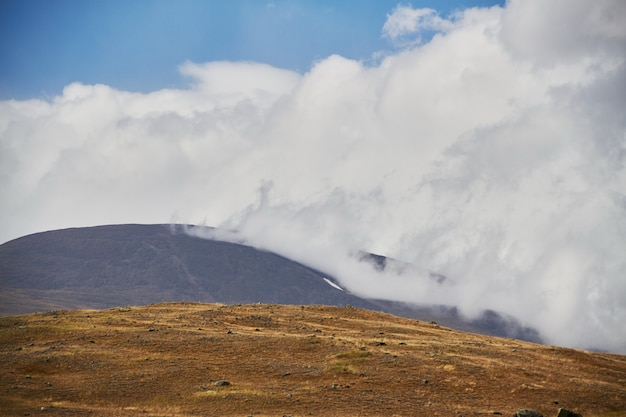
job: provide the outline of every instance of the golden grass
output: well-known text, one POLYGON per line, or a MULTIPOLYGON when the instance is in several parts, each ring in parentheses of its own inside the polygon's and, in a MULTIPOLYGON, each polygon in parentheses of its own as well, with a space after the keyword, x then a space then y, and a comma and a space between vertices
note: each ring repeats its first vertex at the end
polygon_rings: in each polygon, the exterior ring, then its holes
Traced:
POLYGON ((419 415, 432 416, 512 415, 518 408, 535 408, 547 416, 555 416, 559 407, 571 408, 587 417, 614 417, 626 415, 626 360, 624 356, 558 348, 458 332, 426 323, 360 309, 318 306, 239 305, 165 303, 143 307, 121 307, 98 311, 62 311, 0 318, 0 416, 39 415, 43 411, 50 416, 248 416, 302 415, 335 416, 419 415), (229 386, 214 386, 216 380, 229 380, 229 386))

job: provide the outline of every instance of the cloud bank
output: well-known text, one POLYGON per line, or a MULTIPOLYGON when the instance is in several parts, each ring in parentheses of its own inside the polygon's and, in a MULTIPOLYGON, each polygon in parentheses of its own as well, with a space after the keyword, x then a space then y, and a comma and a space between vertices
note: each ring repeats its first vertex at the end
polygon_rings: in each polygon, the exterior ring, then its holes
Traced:
POLYGON ((45 229, 109 223, 185 222, 219 226, 218 235, 272 250, 333 274, 345 289, 367 296, 415 302, 455 305, 470 317, 488 308, 512 315, 539 330, 548 343, 626 353, 626 26, 626 3, 619 0, 511 0, 505 8, 468 9, 446 18, 429 10, 398 7, 391 12, 381 35, 404 43, 373 67, 335 55, 317 62, 303 75, 259 63, 241 62, 184 63, 179 70, 191 80, 189 89, 137 94, 101 85, 70 84, 52 100, 0 101, 0 210, 2 241, 45 229), (409 270, 381 273, 356 260, 359 249, 381 254, 416 265, 409 270), (428 277, 429 270, 447 276, 445 286, 428 277), (423 29, 436 32, 427 43, 421 39, 423 29))

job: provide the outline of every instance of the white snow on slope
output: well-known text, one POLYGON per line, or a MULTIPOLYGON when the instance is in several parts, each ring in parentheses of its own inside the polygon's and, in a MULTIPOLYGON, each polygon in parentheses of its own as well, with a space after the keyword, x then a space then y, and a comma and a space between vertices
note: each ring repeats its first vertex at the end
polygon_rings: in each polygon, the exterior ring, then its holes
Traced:
POLYGON ((329 284, 331 286, 339 290, 343 291, 345 290, 338 285, 330 280, 326 278, 323 278, 325 282, 329 284))

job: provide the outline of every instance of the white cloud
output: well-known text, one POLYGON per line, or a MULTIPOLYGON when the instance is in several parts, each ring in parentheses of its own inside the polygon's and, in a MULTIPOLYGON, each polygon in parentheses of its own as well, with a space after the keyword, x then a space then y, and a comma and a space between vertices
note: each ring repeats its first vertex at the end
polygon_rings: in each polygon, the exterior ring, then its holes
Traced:
POLYGON ((186 61, 180 68, 182 74, 191 78, 196 81, 196 88, 212 96, 219 96, 222 101, 231 96, 241 97, 243 94, 247 97, 281 95, 290 93, 298 81, 300 76, 292 71, 275 68, 269 65, 251 62, 212 62, 201 65, 186 61))
POLYGON ((421 32, 427 31, 444 32, 450 30, 454 25, 452 21, 440 17, 436 10, 429 8, 414 8, 410 5, 406 6, 400 4, 394 8, 391 14, 388 14, 382 30, 383 37, 387 38, 395 42, 401 41, 406 42, 407 37, 415 36, 418 37, 411 42, 421 42, 421 32))
MULTIPOLYGON (((540 330, 550 343, 626 352, 626 125, 623 110, 626 106, 626 30, 615 21, 625 11, 621 1, 525 1, 508 1, 506 8, 469 9, 442 24, 431 12, 386 27, 390 37, 426 29, 442 32, 428 43, 392 54, 374 68, 336 55, 323 59, 302 75, 256 63, 184 63, 180 71, 194 81, 188 90, 162 90, 147 94, 128 93, 105 86, 70 85, 54 101, 5 101, 0 103, 0 191, 4 197, 0 203, 2 240, 45 229, 107 223, 177 221, 222 226, 221 232, 237 229, 236 238, 312 265, 338 278, 342 288, 377 297, 458 305, 468 315, 489 307, 512 315, 540 330), (351 256, 358 250, 368 250, 413 263, 416 267, 402 273, 380 274, 351 256), (451 282, 443 286, 428 278, 428 270, 445 274, 451 282)), ((390 17, 410 12, 395 9, 390 17)))
POLYGON ((568 65, 592 56, 602 56, 610 62, 626 52, 624 48, 624 21, 626 21, 626 3, 613 0, 601 0, 594 2, 583 0, 555 0, 547 4, 537 1, 526 2, 518 0, 508 2, 503 18, 502 39, 509 50, 522 58, 544 65, 568 65))

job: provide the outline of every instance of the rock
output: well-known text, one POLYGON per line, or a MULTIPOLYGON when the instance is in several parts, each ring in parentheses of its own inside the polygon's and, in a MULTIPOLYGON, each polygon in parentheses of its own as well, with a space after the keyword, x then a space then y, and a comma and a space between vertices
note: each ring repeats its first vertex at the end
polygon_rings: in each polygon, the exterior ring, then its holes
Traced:
POLYGON ((559 410, 557 416, 558 417, 582 417, 582 415, 563 408, 559 408, 559 410))
POLYGON ((529 409, 519 409, 514 415, 514 417, 543 417, 543 415, 537 411, 529 409))
POLYGON ((214 383, 215 386, 228 386, 232 384, 229 381, 225 380, 219 380, 214 383))

